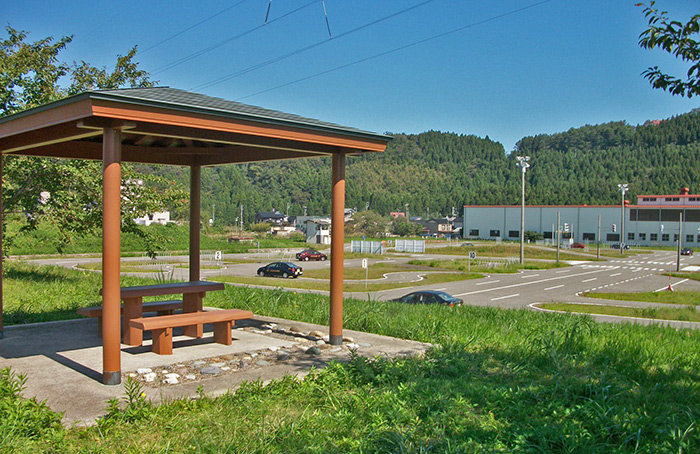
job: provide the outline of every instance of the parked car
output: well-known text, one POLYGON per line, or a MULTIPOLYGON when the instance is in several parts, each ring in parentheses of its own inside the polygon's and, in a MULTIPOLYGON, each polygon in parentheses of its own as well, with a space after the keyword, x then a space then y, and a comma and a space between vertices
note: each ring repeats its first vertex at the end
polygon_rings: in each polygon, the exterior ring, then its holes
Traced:
POLYGON ((258 276, 276 276, 286 278, 293 277, 291 278, 296 278, 303 274, 303 270, 300 266, 287 262, 274 262, 258 269, 257 272, 258 276))
POLYGON ((576 242, 571 245, 571 248, 578 248, 583 249, 585 248, 584 244, 583 244, 579 242, 576 242))
POLYGON ((411 293, 396 299, 391 300, 391 301, 415 304, 442 304, 450 306, 459 306, 463 304, 463 300, 452 296, 445 292, 428 290, 426 291, 420 291, 411 293))
MULTIPOLYGON (((618 243, 614 243, 610 245, 611 250, 612 249, 620 249, 620 244, 618 243)), ((631 249, 631 246, 627 244, 624 244, 622 245, 623 249, 627 250, 631 249)))
POLYGON ((297 260, 307 261, 312 260, 319 260, 324 261, 327 259, 327 255, 318 251, 312 249, 308 249, 300 252, 296 254, 297 260))
POLYGON ((681 255, 688 256, 692 256, 693 254, 693 249, 691 248, 686 247, 681 250, 681 255))

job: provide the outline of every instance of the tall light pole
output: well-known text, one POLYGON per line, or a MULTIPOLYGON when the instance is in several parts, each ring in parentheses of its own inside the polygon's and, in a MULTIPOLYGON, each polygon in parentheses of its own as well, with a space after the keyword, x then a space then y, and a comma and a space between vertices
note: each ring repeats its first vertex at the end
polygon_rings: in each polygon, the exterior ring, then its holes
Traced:
POLYGON ((521 209, 521 216, 520 239, 520 264, 524 264, 524 230, 525 226, 524 222, 525 216, 525 175, 527 170, 530 166, 529 162, 530 156, 516 156, 517 161, 517 166, 521 168, 522 174, 522 186, 521 209))
POLYGON ((625 216, 625 209, 624 211, 625 203, 625 194, 629 188, 629 184, 618 184, 618 187, 622 194, 621 201, 621 223, 620 242, 620 246, 621 256, 624 252, 624 240, 625 230, 624 226, 625 216))
POLYGON ((411 222, 410 221, 408 205, 409 207, 409 205, 407 202, 405 205, 405 214, 407 221, 411 222))

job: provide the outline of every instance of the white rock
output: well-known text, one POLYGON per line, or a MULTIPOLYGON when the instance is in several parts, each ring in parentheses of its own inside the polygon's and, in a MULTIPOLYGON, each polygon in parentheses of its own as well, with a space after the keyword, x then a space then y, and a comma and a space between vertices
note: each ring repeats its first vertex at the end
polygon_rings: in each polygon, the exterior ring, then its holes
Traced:
POLYGON ((176 378, 174 379, 176 379, 180 377, 180 375, 176 373, 170 373, 165 375, 166 379, 176 378))
POLYGON ((335 347, 337 348, 334 348, 330 350, 329 349, 329 353, 334 353, 342 350, 343 349, 339 347, 335 347))
POLYGON ((279 349, 279 347, 275 346, 271 346, 267 348, 272 352, 277 352, 279 349))
POLYGON ((172 385, 180 383, 176 377, 170 377, 163 380, 164 385, 165 384, 170 384, 172 385))
POLYGON ((223 366, 219 368, 223 371, 226 371, 231 369, 231 367, 227 366, 223 366))
POLYGON ((137 374, 135 373, 129 373, 129 377, 133 378, 137 377, 137 374))
POLYGON ((142 375, 152 373, 152 369, 148 368, 140 368, 138 369, 137 370, 137 374, 142 375))
POLYGON ((310 347, 306 346, 298 346, 299 350, 305 353, 310 347))
POLYGON ((146 382, 152 382, 154 381, 156 377, 156 373, 150 372, 152 373, 147 373, 143 376, 146 382))
POLYGON ((329 342, 330 340, 329 336, 327 335, 325 336, 322 337, 322 338, 325 342, 329 342))
POLYGON ((342 340, 345 342, 350 342, 350 343, 354 342, 354 338, 353 338, 349 336, 344 336, 342 340))
POLYGON ((320 339, 316 341, 316 344, 321 345, 323 345, 327 342, 321 339, 320 339))
POLYGON ((358 344, 354 343, 350 343, 346 344, 346 347, 350 349, 358 349, 360 346, 358 344))
POLYGON ((250 354, 251 357, 254 358, 258 356, 258 353, 254 353, 250 354))
POLYGON ((196 379, 196 375, 192 374, 187 374, 186 376, 185 374, 185 379, 190 380, 194 380, 196 379))
POLYGON ((168 370, 161 370, 161 374, 165 375, 170 373, 170 371, 168 370))

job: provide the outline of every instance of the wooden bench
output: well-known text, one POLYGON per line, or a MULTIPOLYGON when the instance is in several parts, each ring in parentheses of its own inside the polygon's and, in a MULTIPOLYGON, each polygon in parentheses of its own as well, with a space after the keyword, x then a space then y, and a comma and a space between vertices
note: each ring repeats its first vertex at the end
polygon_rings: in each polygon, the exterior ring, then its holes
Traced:
POLYGON ((250 311, 237 309, 217 310, 205 312, 196 312, 144 318, 144 317, 131 319, 129 323, 130 327, 142 331, 152 331, 153 338, 152 347, 152 352, 162 355, 172 355, 172 331, 174 327, 183 327, 197 324, 212 323, 214 327, 214 342, 226 345, 231 345, 232 341, 231 329, 235 320, 252 318, 254 314, 250 311))
MULTIPOLYGON (((182 307, 183 313, 192 313, 201 312, 203 307, 202 301, 208 291, 224 290, 224 283, 204 281, 192 281, 190 282, 183 282, 149 285, 129 287, 120 287, 120 297, 124 304, 123 313, 123 320, 122 343, 133 346, 142 345, 142 331, 132 328, 128 321, 142 317, 143 313, 142 307, 142 297, 181 294, 183 303, 182 307)), ((202 323, 183 327, 184 334, 194 338, 202 337, 202 323)))
MULTIPOLYGON (((142 303, 142 309, 144 313, 155 312, 160 316, 174 314, 174 311, 183 307, 183 302, 180 300, 169 300, 165 301, 161 301, 142 303)), ((98 325, 98 336, 102 338, 102 306, 96 306, 92 307, 83 307, 76 309, 79 315, 92 318, 97 317, 98 325)), ((124 306, 122 304, 120 310, 123 315, 124 306)))

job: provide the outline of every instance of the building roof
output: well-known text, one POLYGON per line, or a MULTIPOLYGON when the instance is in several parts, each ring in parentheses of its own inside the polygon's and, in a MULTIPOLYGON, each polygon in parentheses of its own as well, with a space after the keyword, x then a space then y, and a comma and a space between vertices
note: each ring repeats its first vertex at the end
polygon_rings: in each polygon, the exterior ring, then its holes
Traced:
MULTIPOLYGON (((616 208, 614 207, 620 208, 620 205, 590 205, 585 204, 581 205, 525 205, 526 208, 616 208)), ((520 208, 522 205, 464 205, 463 208, 520 208)))

